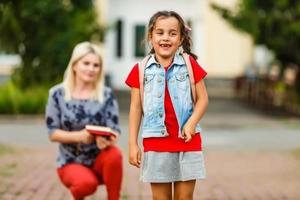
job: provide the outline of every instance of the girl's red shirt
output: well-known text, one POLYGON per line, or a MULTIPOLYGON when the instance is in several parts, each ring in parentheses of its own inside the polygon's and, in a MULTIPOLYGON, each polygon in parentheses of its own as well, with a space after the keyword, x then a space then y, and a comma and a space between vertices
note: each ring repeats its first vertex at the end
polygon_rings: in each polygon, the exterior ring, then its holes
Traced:
MULTIPOLYGON (((160 137, 144 138, 143 140, 144 152, 150 151, 163 152, 175 152, 196 151, 202 151, 202 142, 200 133, 195 135, 190 142, 186 142, 182 139, 178 137, 178 130, 179 128, 174 108, 173 107, 169 92, 167 87, 165 87, 165 97, 164 101, 165 111, 165 123, 169 137, 160 137)), ((125 82, 129 87, 140 88, 139 77, 139 71, 138 64, 136 64, 131 71, 128 76, 125 82)), ((192 67, 195 81, 195 85, 204 78, 207 74, 205 70, 198 64, 196 60, 190 57, 192 67)), ((169 67, 165 67, 166 72, 169 67)))

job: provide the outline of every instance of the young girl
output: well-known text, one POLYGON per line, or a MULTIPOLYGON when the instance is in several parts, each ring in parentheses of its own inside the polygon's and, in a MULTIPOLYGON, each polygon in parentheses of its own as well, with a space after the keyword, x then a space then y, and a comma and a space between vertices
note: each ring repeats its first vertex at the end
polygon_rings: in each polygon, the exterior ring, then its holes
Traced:
POLYGON ((120 195, 122 176, 122 156, 120 150, 114 145, 117 141, 117 137, 106 138, 91 135, 85 128, 86 125, 98 125, 110 127, 120 134, 118 106, 117 102, 110 88, 104 86, 104 71, 101 56, 97 46, 89 42, 83 42, 76 45, 74 49, 68 66, 65 73, 64 79, 62 84, 57 85, 50 89, 48 101, 46 109, 46 122, 50 140, 59 143, 59 155, 57 159, 57 171, 61 181, 70 191, 75 200, 81 200, 95 192, 99 184, 105 184, 107 191, 109 200, 118 200, 120 195))
POLYGON ((166 200, 172 199, 172 183, 174 183, 174 199, 193 199, 193 195, 196 179, 205 179, 205 172, 200 133, 201 129, 198 123, 204 114, 208 103, 208 98, 203 79, 207 73, 202 69, 196 61, 197 56, 191 53, 189 31, 191 30, 185 26, 183 19, 174 11, 161 11, 154 14, 151 18, 148 25, 148 40, 152 46, 151 54, 143 69, 140 69, 138 63, 134 66, 125 83, 131 87, 131 101, 129 117, 129 163, 139 168, 141 164, 141 152, 137 141, 141 119, 143 115, 143 122, 141 128, 144 150, 143 163, 141 173, 141 181, 151 183, 153 199, 166 200), (194 101, 192 96, 190 79, 187 67, 185 61, 182 56, 178 53, 181 46, 185 53, 188 53, 195 81, 196 97, 194 101), (139 81, 141 74, 145 75, 143 81, 139 81), (138 70, 143 70, 143 74, 138 70), (143 92, 140 94, 141 87, 143 92))

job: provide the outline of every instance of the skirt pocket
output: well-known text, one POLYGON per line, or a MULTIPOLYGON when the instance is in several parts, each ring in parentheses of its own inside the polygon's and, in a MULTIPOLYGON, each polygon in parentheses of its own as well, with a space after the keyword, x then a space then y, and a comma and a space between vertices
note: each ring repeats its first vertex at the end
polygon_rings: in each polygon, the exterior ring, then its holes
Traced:
POLYGON ((200 151, 196 151, 194 152, 181 152, 180 159, 180 164, 182 180, 184 181, 189 180, 200 179, 204 179, 206 175, 205 176, 205 171, 204 158, 203 153, 200 151))

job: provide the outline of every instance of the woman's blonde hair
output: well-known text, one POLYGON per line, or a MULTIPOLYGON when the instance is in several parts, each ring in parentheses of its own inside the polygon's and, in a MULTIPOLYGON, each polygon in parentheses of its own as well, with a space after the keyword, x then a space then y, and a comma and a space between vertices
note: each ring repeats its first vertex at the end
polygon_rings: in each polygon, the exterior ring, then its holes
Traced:
POLYGON ((99 57, 100 67, 100 71, 94 86, 94 92, 92 96, 92 99, 97 100, 101 102, 103 101, 104 91, 104 72, 102 58, 100 53, 100 49, 96 45, 89 42, 83 42, 78 44, 74 47, 74 48, 68 65, 64 74, 63 84, 64 92, 65 90, 65 95, 64 97, 67 101, 72 99, 72 91, 74 90, 75 86, 75 73, 73 69, 74 64, 80 60, 82 58, 89 53, 93 53, 99 57))

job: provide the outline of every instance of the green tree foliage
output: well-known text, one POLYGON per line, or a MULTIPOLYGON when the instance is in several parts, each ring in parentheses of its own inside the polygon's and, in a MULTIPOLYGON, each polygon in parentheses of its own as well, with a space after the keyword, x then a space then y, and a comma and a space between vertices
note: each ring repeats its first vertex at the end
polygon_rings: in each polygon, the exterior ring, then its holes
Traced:
MULTIPOLYGON (((300 64, 300 0, 240 0, 237 9, 231 10, 212 3, 212 7, 227 21, 236 28, 250 34, 253 38, 256 44, 262 44, 274 52, 275 56, 281 62, 282 72, 288 64, 295 64, 299 70, 300 64)), ((298 73, 297 87, 300 94, 300 78, 298 73)))
POLYGON ((14 73, 14 79, 21 87, 25 87, 43 83, 52 83, 61 80, 64 71, 67 65, 72 49, 76 43, 86 40, 102 40, 103 30, 96 22, 96 14, 92 0, 42 0, 38 1, 34 0, 1 0, 0 5, 0 45, 2 50, 11 53, 16 53, 20 55, 22 59, 22 66, 14 73))

